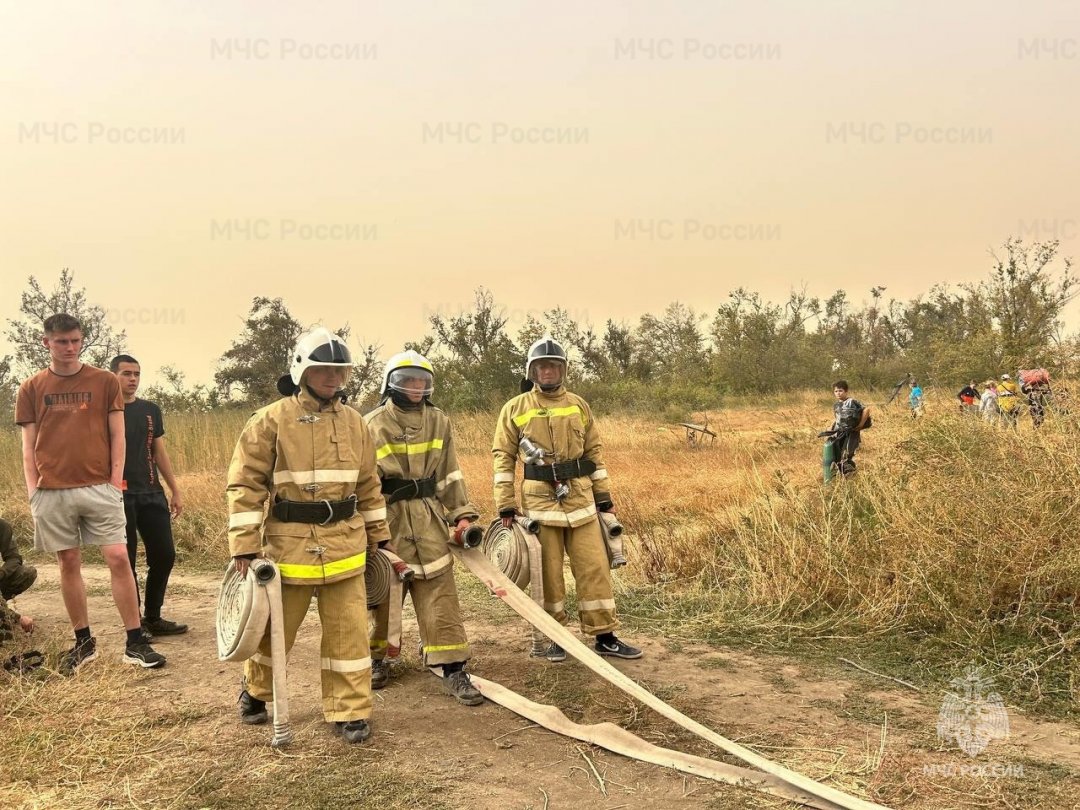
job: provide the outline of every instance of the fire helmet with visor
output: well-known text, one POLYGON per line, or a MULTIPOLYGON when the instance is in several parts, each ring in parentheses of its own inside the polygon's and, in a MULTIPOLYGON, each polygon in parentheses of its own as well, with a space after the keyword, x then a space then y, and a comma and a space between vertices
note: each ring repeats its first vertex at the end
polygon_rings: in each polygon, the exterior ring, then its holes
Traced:
POLYGON ((384 373, 383 394, 388 395, 392 392, 403 394, 420 394, 427 399, 434 392, 434 368, 428 359, 414 350, 407 350, 394 355, 387 362, 384 373), (423 385, 407 385, 408 381, 421 381, 423 385))
POLYGON ((299 336, 290 358, 290 371, 278 381, 278 390, 284 396, 290 396, 300 388, 305 371, 310 367, 319 366, 340 367, 347 370, 342 385, 347 383, 354 365, 351 352, 343 339, 324 327, 316 327, 299 336))
POLYGON ((534 376, 534 367, 536 363, 542 360, 556 361, 562 363, 562 375, 557 385, 539 386, 544 390, 552 390, 565 382, 566 371, 568 363, 566 352, 562 345, 550 336, 545 336, 530 346, 526 358, 525 381, 540 385, 534 376))

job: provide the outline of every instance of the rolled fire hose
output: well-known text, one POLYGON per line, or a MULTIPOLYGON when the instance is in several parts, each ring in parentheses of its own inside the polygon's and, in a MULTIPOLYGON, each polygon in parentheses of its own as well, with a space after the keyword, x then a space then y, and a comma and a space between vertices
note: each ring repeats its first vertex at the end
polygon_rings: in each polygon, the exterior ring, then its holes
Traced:
POLYGON ((586 646, 552 618, 484 555, 480 549, 465 549, 453 547, 452 551, 466 567, 474 574, 497 596, 539 631, 556 642, 568 653, 612 684, 680 726, 769 775, 785 783, 797 793, 804 793, 823 801, 827 807, 838 807, 847 810, 886 810, 881 805, 849 795, 835 788, 822 784, 774 762, 698 723, 662 701, 625 675, 586 646))
MULTIPOLYGON (((543 607, 543 595, 542 578, 538 575, 542 568, 541 546, 536 534, 538 524, 525 518, 516 517, 511 528, 504 527, 500 519, 493 520, 485 535, 480 548, 494 566, 523 591, 527 588, 531 598, 538 606, 543 607), (530 572, 537 572, 536 577, 530 572)), ((531 654, 539 656, 547 650, 550 641, 537 629, 533 627, 531 637, 531 654)))
POLYGON ((294 739, 289 724, 286 651, 279 570, 272 561, 265 559, 251 560, 249 571, 251 575, 242 577, 231 562, 224 574, 219 591, 216 620, 218 655, 221 661, 242 662, 256 654, 269 622, 271 645, 271 661, 273 676, 273 734, 271 745, 276 748, 286 745, 294 739))
MULTIPOLYGON (((387 648, 386 658, 391 661, 400 658, 401 640, 401 618, 403 602, 403 583, 413 579, 413 572, 404 561, 386 549, 379 549, 377 553, 369 555, 365 569, 365 584, 369 611, 375 610, 381 604, 388 603, 389 608, 387 648)), ((375 622, 369 620, 369 628, 375 628, 375 622)))

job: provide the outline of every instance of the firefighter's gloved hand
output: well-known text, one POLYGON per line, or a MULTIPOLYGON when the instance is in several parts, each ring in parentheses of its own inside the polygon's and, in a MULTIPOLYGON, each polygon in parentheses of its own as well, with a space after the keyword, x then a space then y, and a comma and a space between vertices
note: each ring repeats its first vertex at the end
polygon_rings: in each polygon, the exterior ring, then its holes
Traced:
POLYGON ((614 515, 616 512, 612 501, 604 501, 596 504, 598 511, 603 512, 609 513, 614 515))
POLYGON ((377 545, 377 549, 384 549, 388 551, 393 554, 396 554, 396 546, 394 542, 393 538, 379 542, 377 545))
POLYGON ((499 514, 503 527, 508 529, 512 528, 514 518, 517 512, 517 510, 513 508, 500 510, 499 514))

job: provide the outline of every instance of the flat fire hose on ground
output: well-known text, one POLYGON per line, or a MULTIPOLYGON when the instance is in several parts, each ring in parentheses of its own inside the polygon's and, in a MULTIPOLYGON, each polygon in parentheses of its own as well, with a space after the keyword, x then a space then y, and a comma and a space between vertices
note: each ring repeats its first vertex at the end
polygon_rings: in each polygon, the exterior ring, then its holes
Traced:
POLYGON ((646 690, 587 647, 551 617, 488 559, 479 548, 467 549, 450 546, 457 558, 496 595, 540 632, 557 643, 568 653, 612 684, 687 730, 769 775, 786 783, 795 794, 805 794, 824 801, 824 806, 844 808, 848 810, 886 810, 881 805, 849 795, 839 790, 820 783, 771 761, 755 752, 728 739, 684 715, 646 690))
POLYGON ((256 654, 269 622, 271 642, 271 660, 273 675, 273 734, 271 745, 276 748, 286 745, 294 739, 289 724, 287 670, 280 576, 276 565, 268 559, 251 560, 249 576, 241 577, 231 562, 224 574, 219 591, 216 618, 218 654, 220 661, 243 662, 256 654))
MULTIPOLYGON (((601 747, 626 757, 674 769, 687 774, 769 793, 778 797, 822 810, 834 810, 841 806, 793 788, 785 781, 772 775, 656 746, 611 723, 584 725, 573 722, 556 707, 533 702, 502 685, 472 674, 471 681, 486 698, 547 729, 568 737, 601 747)), ((441 667, 431 667, 432 672, 441 677, 441 667)))

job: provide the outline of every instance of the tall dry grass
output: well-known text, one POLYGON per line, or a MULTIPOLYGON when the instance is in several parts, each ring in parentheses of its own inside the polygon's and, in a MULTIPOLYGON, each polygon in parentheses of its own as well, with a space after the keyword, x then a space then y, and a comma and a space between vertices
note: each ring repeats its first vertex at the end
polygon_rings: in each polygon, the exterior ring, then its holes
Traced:
MULTIPOLYGON (((1053 418, 1038 432, 1025 422, 1014 432, 954 414, 950 402, 930 402, 925 419, 910 421, 903 406, 875 410, 875 427, 864 435, 857 477, 822 486, 818 433, 830 420, 829 398, 809 393, 764 405, 709 412, 709 424, 719 434, 713 442, 691 448, 680 426, 644 416, 599 415, 617 509, 628 529, 630 566, 617 576, 621 608, 629 623, 670 635, 743 640, 768 646, 801 642, 867 647, 868 656, 893 655, 892 668, 944 681, 968 660, 988 665, 1015 700, 1071 713, 1077 691, 1075 600, 1080 589, 1080 519, 1075 494, 1080 474, 1080 428, 1070 417, 1053 418)), ((186 511, 175 527, 182 565, 217 566, 226 559, 224 473, 245 413, 167 416, 167 442, 185 494, 186 511)), ((492 516, 490 445, 494 415, 474 414, 454 419, 459 452, 471 495, 485 516, 492 516)), ((0 433, 0 511, 29 543, 29 529, 16 435, 0 433)))

